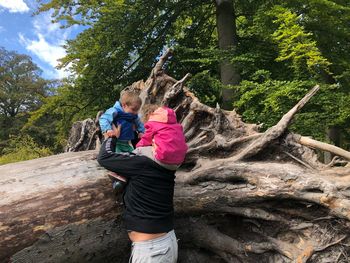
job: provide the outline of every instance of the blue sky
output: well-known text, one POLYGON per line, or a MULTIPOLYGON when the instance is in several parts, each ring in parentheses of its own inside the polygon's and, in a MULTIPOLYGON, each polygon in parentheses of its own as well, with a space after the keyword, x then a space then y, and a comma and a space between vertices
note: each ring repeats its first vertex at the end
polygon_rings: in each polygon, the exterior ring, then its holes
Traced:
POLYGON ((55 79, 67 76, 69 73, 64 70, 58 70, 54 67, 58 64, 57 60, 65 55, 65 51, 62 46, 66 40, 74 38, 82 29, 76 26, 66 29, 61 29, 59 23, 51 24, 51 17, 49 12, 44 13, 36 16, 32 16, 37 6, 36 0, 0 0, 0 46, 10 51, 15 51, 21 54, 26 54, 32 57, 32 59, 43 71, 42 77, 49 79, 55 79))

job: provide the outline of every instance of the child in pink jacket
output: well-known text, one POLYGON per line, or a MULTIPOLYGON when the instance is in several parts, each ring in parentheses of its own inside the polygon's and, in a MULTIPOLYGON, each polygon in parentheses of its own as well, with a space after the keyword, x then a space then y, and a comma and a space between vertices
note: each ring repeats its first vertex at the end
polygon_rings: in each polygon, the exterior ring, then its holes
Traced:
MULTIPOLYGON (((132 153, 139 155, 143 155, 151 159, 163 167, 169 170, 176 170, 184 160, 188 147, 186 144, 182 126, 177 121, 175 112, 171 109, 165 106, 161 107, 154 105, 149 105, 145 110, 144 108, 145 116, 142 120, 147 122, 144 124, 146 130, 140 141, 137 143, 136 148, 132 153)), ((116 189, 115 185, 124 185, 127 183, 127 179, 110 171, 109 175, 113 182, 113 188, 116 194, 122 191, 123 188, 116 189)))
POLYGON ((144 126, 146 130, 140 141, 137 143, 135 152, 138 154, 144 155, 150 158, 165 168, 171 170, 176 170, 184 160, 188 147, 186 144, 182 126, 177 121, 175 111, 165 106, 159 107, 152 112, 152 104, 150 107, 149 113, 145 116, 147 121, 144 126))

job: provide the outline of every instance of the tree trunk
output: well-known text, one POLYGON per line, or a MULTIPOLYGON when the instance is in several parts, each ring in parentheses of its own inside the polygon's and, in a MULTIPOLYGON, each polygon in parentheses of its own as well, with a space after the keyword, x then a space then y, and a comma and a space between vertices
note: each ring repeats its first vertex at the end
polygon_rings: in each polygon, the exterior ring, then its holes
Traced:
POLYGON ((328 128, 327 133, 328 137, 332 143, 336 146, 340 146, 341 144, 341 131, 339 127, 335 127, 333 126, 328 128))
POLYGON ((106 259, 110 260, 116 255, 110 246, 117 247, 119 256, 128 251, 127 235, 122 231, 118 231, 118 225, 113 222, 119 217, 121 209, 113 200, 109 180, 105 175, 105 170, 99 167, 95 159, 97 151, 85 151, 83 152, 73 152, 12 164, 0 166, 0 191, 3 197, 0 201, 0 262, 7 262, 12 255, 11 262, 61 262, 65 261, 74 262, 84 262, 94 258, 106 259))
MULTIPOLYGON (((328 127, 326 131, 327 136, 331 143, 335 145, 336 146, 340 146, 341 134, 339 127, 328 127)), ((327 152, 326 153, 325 151, 324 156, 325 163, 331 163, 332 159, 334 158, 334 154, 327 152)))
MULTIPOLYGON (((350 226, 350 167, 328 167, 318 161, 314 151, 300 144, 297 135, 289 133, 287 129, 295 113, 302 108, 318 90, 317 85, 275 125, 264 133, 259 133, 256 125, 243 123, 237 113, 211 108, 203 104, 183 85, 188 76, 178 81, 163 73, 162 67, 169 53, 166 53, 157 64, 146 82, 139 81, 127 88, 140 92, 144 105, 148 103, 168 105, 176 111, 178 119, 183 125, 189 149, 185 162, 176 175, 175 202, 175 231, 179 239, 179 262, 349 262, 350 244, 349 232, 350 226)), ((127 262, 130 249, 130 245, 120 217, 123 208, 118 197, 113 197, 110 182, 106 170, 98 166, 96 159, 97 150, 78 152, 72 152, 24 162, 0 166, 0 191, 3 197, 0 201, 0 262, 101 262, 127 262)), ((98 138, 95 132, 88 132, 83 140, 90 142, 98 138)), ((70 145, 79 145, 73 139, 70 145)))
MULTIPOLYGON (((238 42, 236 28, 236 23, 234 9, 232 0, 216 0, 216 10, 218 38, 219 46, 220 50, 230 50, 234 51, 237 46, 238 42)), ((222 84, 227 85, 238 85, 240 81, 240 76, 237 70, 231 62, 227 59, 222 61, 220 65, 220 70, 221 80, 222 84)), ((222 91, 223 103, 222 107, 229 110, 233 108, 234 94, 234 89, 224 88, 222 91)))

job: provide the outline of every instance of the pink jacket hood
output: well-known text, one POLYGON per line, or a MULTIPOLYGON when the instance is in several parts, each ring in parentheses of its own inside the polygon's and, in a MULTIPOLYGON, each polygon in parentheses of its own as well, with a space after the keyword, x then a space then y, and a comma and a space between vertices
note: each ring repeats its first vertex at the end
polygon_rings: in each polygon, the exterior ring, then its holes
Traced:
POLYGON ((186 144, 185 138, 181 124, 177 123, 175 111, 167 107, 160 107, 150 115, 149 120, 145 124, 146 132, 136 146, 136 147, 153 146, 153 150, 154 156, 157 160, 166 164, 175 164, 179 165, 184 161, 185 157, 188 147, 186 144))

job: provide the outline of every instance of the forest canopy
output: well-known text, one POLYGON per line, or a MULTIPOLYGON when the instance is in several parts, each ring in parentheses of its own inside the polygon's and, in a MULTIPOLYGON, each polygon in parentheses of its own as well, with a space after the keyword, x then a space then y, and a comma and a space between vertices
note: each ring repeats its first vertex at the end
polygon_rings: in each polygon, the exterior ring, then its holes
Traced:
POLYGON ((203 103, 214 106, 218 103, 226 108, 234 107, 246 122, 259 123, 264 130, 270 127, 302 97, 311 86, 319 84, 321 89, 297 117, 291 128, 296 132, 349 149, 350 133, 350 94, 350 52, 350 30, 348 24, 350 17, 350 6, 346 0, 277 1, 189 0, 165 1, 144 0, 132 1, 97 1, 53 0, 42 2, 38 12, 53 11, 53 21, 59 21, 68 27, 78 24, 87 28, 76 37, 65 44, 67 54, 61 61, 61 67, 71 66, 71 77, 61 82, 50 95, 45 97, 31 113, 26 125, 21 124, 28 129, 41 126, 49 118, 55 128, 51 135, 53 142, 43 138, 36 140, 56 152, 61 150, 73 121, 95 116, 96 112, 110 107, 118 98, 120 90, 140 79, 146 79, 152 67, 165 49, 172 47, 175 55, 165 64, 168 74, 178 79, 190 72, 192 76, 187 85, 203 103))

